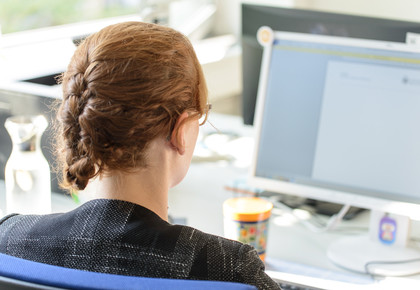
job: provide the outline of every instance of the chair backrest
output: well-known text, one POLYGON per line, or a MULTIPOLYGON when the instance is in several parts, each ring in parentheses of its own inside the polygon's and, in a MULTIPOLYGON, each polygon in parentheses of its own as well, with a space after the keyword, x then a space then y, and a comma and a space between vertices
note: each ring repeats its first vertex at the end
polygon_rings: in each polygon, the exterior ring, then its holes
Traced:
POLYGON ((157 289, 169 289, 173 290, 182 289, 213 289, 246 290, 257 289, 253 286, 239 283, 216 281, 205 281, 157 278, 127 276, 99 273, 60 267, 31 261, 6 255, 0 253, 0 289, 8 289, 12 290, 19 289, 146 289, 150 290, 157 289))

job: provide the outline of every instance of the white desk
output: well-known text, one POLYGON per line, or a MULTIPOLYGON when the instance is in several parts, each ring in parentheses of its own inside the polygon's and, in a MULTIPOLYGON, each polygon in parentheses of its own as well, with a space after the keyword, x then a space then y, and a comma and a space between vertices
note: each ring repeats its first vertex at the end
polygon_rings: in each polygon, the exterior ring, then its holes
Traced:
MULTIPOLYGON (((319 275, 327 275, 329 279, 335 276, 341 280, 346 280, 350 277, 361 284, 356 285, 337 283, 320 279, 306 278, 313 285, 325 289, 386 289, 404 285, 406 290, 418 283, 418 289, 420 289, 420 277, 398 278, 390 278, 380 281, 373 281, 366 275, 353 274, 338 267, 328 260, 326 255, 328 246, 334 239, 340 236, 340 232, 313 233, 287 215, 279 216, 274 214, 270 220, 267 253, 267 268, 270 275, 275 278, 299 282, 302 278, 299 273, 302 267, 305 273, 317 274, 320 268, 319 275), (290 266, 288 274, 276 272, 276 264, 279 260, 281 269, 290 266), (287 264, 281 264, 284 260, 287 264), (306 266, 301 267, 301 263, 306 266)), ((245 177, 247 173, 246 169, 227 166, 223 163, 202 163, 192 165, 189 172, 184 181, 170 192, 169 212, 174 217, 186 217, 188 225, 195 227, 203 231, 223 236, 223 224, 222 205, 224 200, 233 196, 232 192, 225 190, 224 186, 232 180, 245 177)), ((367 227, 368 221, 368 213, 366 212, 349 222, 343 222, 342 227, 367 227)))
MULTIPOLYGON (((223 225, 222 204, 225 199, 232 197, 233 193, 224 189, 225 185, 229 184, 234 180, 245 178, 247 174, 247 167, 234 166, 232 163, 222 162, 194 162, 183 182, 170 191, 169 202, 169 214, 175 218, 185 218, 188 225, 212 234, 223 235, 223 225)), ((334 238, 339 237, 338 233, 330 232, 318 234, 311 232, 300 224, 295 223, 288 215, 279 216, 274 214, 270 221, 267 254, 267 272, 275 278, 300 281, 305 278, 296 274, 302 264, 306 271, 308 267, 314 267, 314 273, 320 268, 322 276, 330 270, 336 277, 350 275, 351 273, 337 267, 326 258, 326 251, 328 246, 334 238), (285 271, 290 273, 270 271, 275 263, 287 261, 285 271)), ((362 284, 353 285, 337 283, 309 277, 307 279, 315 286, 327 289, 385 289, 398 287, 402 289, 420 289, 420 276, 403 278, 388 278, 383 280, 362 284)), ((237 127, 230 130, 238 131, 242 135, 252 134, 251 129, 243 127, 239 118, 214 115, 211 119, 216 127, 222 131, 227 131, 230 126, 237 127)), ((69 210, 78 206, 67 196, 53 194, 52 201, 54 213, 69 210)), ((367 214, 363 214, 349 222, 344 222, 342 226, 360 226, 367 227, 367 214)), ((4 210, 4 183, 0 181, 0 209, 4 210)), ((368 277, 354 275, 362 281, 367 281, 368 277)), ((207 132, 213 130, 209 125, 202 129, 207 132)))

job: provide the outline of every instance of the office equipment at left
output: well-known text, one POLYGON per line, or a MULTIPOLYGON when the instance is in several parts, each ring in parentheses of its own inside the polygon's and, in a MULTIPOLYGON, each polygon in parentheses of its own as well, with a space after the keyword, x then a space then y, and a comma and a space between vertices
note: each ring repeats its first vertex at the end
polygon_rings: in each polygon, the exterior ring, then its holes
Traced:
MULTIPOLYGON (((2 129, 0 129, 0 178, 4 180, 4 172, 6 163, 12 150, 12 143, 9 135, 4 128, 4 124, 7 118, 13 115, 44 115, 47 119, 49 124, 53 124, 54 117, 53 104, 56 99, 52 97, 38 95, 35 93, 31 93, 8 90, 0 87, 0 122, 2 129)), ((49 125, 41 139, 41 148, 44 155, 49 162, 50 166, 54 166, 55 163, 53 155, 54 151, 53 125, 49 125)), ((62 192, 58 185, 57 177, 52 169, 51 172, 52 192, 62 192)))

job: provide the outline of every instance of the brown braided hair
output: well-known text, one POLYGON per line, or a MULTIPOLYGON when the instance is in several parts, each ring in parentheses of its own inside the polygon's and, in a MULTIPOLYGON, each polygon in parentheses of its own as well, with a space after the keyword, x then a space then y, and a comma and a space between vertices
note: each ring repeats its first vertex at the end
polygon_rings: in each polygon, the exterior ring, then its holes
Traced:
POLYGON ((178 116, 185 111, 191 112, 190 118, 207 116, 207 90, 201 67, 191 44, 185 36, 175 30, 157 25, 139 22, 126 22, 109 26, 90 36, 79 45, 72 58, 65 73, 61 77, 63 98, 57 113, 58 127, 58 155, 62 173, 62 188, 83 190, 91 179, 105 172, 116 170, 128 171, 135 168, 147 166, 145 152, 148 145, 152 140, 160 136, 169 136, 178 116))

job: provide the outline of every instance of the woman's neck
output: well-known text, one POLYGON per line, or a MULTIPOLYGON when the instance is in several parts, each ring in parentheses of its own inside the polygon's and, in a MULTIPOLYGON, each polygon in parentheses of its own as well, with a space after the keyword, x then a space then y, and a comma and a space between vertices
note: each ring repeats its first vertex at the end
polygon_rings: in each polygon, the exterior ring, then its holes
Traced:
POLYGON ((144 174, 126 173, 112 174, 112 175, 99 178, 96 184, 96 189, 95 198, 117 199, 131 202, 145 207, 159 215, 163 220, 168 220, 168 189, 161 180, 157 182, 150 182, 157 176, 149 176, 146 171, 144 174))
POLYGON ((116 199, 123 200, 138 204, 145 207, 159 215, 163 220, 168 220, 168 192, 171 185, 172 172, 171 163, 171 152, 158 141, 151 144, 147 160, 148 166, 145 168, 139 168, 130 172, 112 172, 98 178, 95 182, 95 191, 94 198, 116 199))

